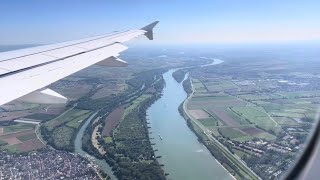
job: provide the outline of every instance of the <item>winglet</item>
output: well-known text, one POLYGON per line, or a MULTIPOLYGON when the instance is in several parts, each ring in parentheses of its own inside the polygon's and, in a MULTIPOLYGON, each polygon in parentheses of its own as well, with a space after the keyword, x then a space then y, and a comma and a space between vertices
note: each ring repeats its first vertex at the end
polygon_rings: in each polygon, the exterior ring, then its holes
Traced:
POLYGON ((145 35, 149 40, 153 40, 153 29, 159 22, 160 21, 156 21, 140 29, 143 30, 147 31, 145 34, 145 35))

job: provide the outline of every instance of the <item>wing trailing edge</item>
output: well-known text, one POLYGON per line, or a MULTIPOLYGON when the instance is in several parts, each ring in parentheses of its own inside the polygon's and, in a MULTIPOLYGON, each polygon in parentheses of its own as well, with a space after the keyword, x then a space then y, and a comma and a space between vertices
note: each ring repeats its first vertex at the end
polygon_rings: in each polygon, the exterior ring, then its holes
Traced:
POLYGON ((77 40, 48 45, 29 48, 0 53, 0 106, 16 99, 37 103, 52 103, 54 104, 67 102, 67 98, 51 90, 42 90, 48 85, 83 69, 95 64, 116 67, 122 67, 128 64, 119 58, 120 53, 128 48, 123 43, 145 34, 149 40, 153 40, 153 29, 159 21, 156 21, 140 29, 136 29, 120 32, 116 32, 99 36, 77 40))
POLYGON ((160 21, 156 21, 142 28, 141 29, 141 30, 145 30, 146 31, 145 35, 149 40, 153 40, 153 29, 159 22, 160 21))

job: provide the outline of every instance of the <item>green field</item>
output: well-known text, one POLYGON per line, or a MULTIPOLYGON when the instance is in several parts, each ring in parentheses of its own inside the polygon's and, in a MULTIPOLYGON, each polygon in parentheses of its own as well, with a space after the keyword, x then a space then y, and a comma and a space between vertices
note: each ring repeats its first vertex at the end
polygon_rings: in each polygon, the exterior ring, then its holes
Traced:
POLYGON ((7 142, 4 141, 0 139, 0 146, 4 146, 7 145, 7 142))
POLYGON ((69 109, 56 118, 49 121, 44 124, 47 133, 46 137, 49 144, 53 145, 55 148, 68 150, 69 151, 73 151, 73 143, 72 141, 76 134, 77 130, 81 124, 83 120, 87 119, 92 113, 92 112, 87 110, 73 109, 69 109))
POLYGON ((108 136, 110 137, 105 137, 104 139, 106 143, 112 143, 113 141, 112 137, 108 136))
POLYGON ((37 114, 33 114, 23 117, 25 118, 34 119, 44 121, 48 121, 56 117, 56 115, 49 114, 39 113, 35 113, 37 114))
POLYGON ((77 117, 71 121, 69 121, 66 125, 68 126, 76 129, 79 128, 80 124, 81 126, 82 121, 86 119, 93 113, 90 112, 88 112, 82 115, 77 117))
POLYGON ((36 139, 37 137, 35 133, 34 134, 30 134, 22 136, 17 137, 17 139, 18 139, 23 142, 26 141, 33 139, 36 139))
POLYGON ((249 107, 233 107, 232 109, 233 111, 249 120, 250 122, 267 131, 272 131, 272 132, 277 134, 282 131, 281 127, 272 119, 265 113, 263 113, 253 108, 249 107))
POLYGON ((273 119, 279 123, 281 125, 299 125, 299 123, 298 123, 294 120, 290 118, 286 117, 273 117, 273 119))
POLYGON ((18 123, 18 124, 6 126, 0 126, 0 127, 4 128, 4 132, 5 134, 10 133, 21 131, 33 129, 35 128, 35 125, 34 124, 18 123))
POLYGON ((247 125, 251 124, 249 122, 245 120, 245 118, 240 116, 237 114, 233 112, 231 108, 227 108, 225 112, 226 112, 226 114, 234 120, 236 121, 241 125, 247 125))
POLYGON ((233 83, 228 81, 220 81, 216 82, 206 82, 205 84, 210 92, 221 92, 232 89, 238 89, 239 87, 233 83))
POLYGON ((218 126, 223 125, 222 123, 214 118, 207 118, 203 119, 198 119, 199 122, 205 126, 218 126))
POLYGON ((240 138, 244 136, 247 136, 247 134, 245 134, 234 128, 228 127, 222 127, 218 129, 219 133, 224 137, 228 139, 240 138))
POLYGON ((224 95, 219 93, 220 94, 215 95, 205 96, 196 96, 192 98, 191 99, 188 103, 187 107, 189 108, 187 109, 209 109, 217 107, 227 107, 240 106, 244 106, 247 104, 246 102, 234 97, 228 95, 224 95))
POLYGON ((192 79, 193 86, 195 91, 195 93, 206 93, 207 91, 205 87, 202 83, 202 82, 197 79, 192 79))
POLYGON ((0 148, 2 149, 10 151, 8 152, 19 153, 20 152, 19 149, 18 145, 19 146, 18 144, 13 144, 15 145, 7 145, 0 148))
POLYGON ((318 90, 314 91, 303 91, 289 92, 285 92, 277 93, 280 95, 286 98, 291 98, 306 97, 312 97, 316 96, 319 97, 320 95, 320 91, 318 90))
MULTIPOLYGON (((71 109, 66 111, 56 118, 51 120, 46 123, 45 124, 46 128, 50 131, 54 129, 56 127, 66 123, 74 120, 77 119, 76 121, 83 119, 82 115, 83 117, 91 112, 87 110, 71 109)), ((69 124, 72 126, 78 126, 76 122, 69 124)), ((79 125, 81 123, 80 121, 79 125)))
POLYGON ((153 95, 148 94, 144 94, 142 95, 136 99, 131 103, 129 107, 126 108, 124 114, 123 113, 123 118, 134 109, 140 105, 140 103, 146 100, 152 96, 153 95))

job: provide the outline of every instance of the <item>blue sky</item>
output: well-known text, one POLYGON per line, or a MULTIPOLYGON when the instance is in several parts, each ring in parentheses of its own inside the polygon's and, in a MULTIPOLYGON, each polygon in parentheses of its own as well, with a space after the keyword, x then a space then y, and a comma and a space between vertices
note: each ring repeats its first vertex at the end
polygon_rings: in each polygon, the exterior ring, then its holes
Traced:
POLYGON ((51 43, 80 38, 118 30, 124 30, 141 27, 155 20, 159 19, 160 23, 156 30, 155 43, 173 44, 186 43, 232 43, 265 42, 295 41, 308 40, 320 40, 320 10, 320 0, 306 0, 302 1, 294 0, 160 0, 110 0, 106 1, 90 0, 24 0, 1 0, 0 7, 1 26, 0 31, 0 44, 38 44, 51 43))

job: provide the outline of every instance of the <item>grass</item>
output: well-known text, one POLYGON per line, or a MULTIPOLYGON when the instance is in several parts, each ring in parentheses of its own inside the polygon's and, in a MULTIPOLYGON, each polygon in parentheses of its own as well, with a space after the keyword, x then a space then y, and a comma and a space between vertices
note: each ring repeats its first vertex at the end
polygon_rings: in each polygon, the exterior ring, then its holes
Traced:
POLYGON ((112 143, 113 141, 112 137, 108 136, 109 137, 105 137, 104 139, 106 143, 112 143))
POLYGON ((224 82, 209 82, 205 83, 209 91, 214 92, 219 92, 232 89, 238 89, 238 86, 232 83, 233 82, 226 81, 222 81, 224 82))
POLYGON ((303 97, 307 97, 320 96, 320 91, 318 90, 316 91, 301 91, 291 92, 287 92, 277 93, 280 95, 286 98, 292 98, 303 97))
POLYGON ((133 101, 130 106, 126 108, 124 113, 122 117, 123 118, 128 114, 134 109, 140 105, 140 103, 146 100, 152 96, 153 95, 148 94, 144 94, 142 95, 133 101))
POLYGON ((223 137, 231 139, 238 138, 245 136, 247 136, 247 135, 238 130, 234 128, 226 127, 222 127, 218 129, 220 130, 219 131, 220 133, 223 137))
POLYGON ((4 132, 5 134, 10 133, 21 131, 27 130, 34 129, 35 125, 34 124, 18 123, 18 124, 7 126, 0 126, 4 128, 4 132))
POLYGON ((205 126, 208 126, 206 127, 211 126, 217 126, 222 125, 221 122, 218 121, 214 118, 207 118, 203 119, 199 119, 198 121, 205 126))
MULTIPOLYGON (((45 124, 45 125, 49 131, 53 130, 56 127, 62 124, 69 122, 82 116, 89 113, 91 111, 85 110, 73 109, 69 109, 56 118, 51 120, 46 123, 45 124)), ((78 125, 75 122, 74 124, 70 124, 76 126, 78 125)))
POLYGON ((30 134, 22 136, 17 137, 17 139, 18 139, 23 142, 26 141, 33 139, 36 139, 37 137, 35 133, 31 134, 30 134))
POLYGON ((221 135, 218 130, 218 127, 209 127, 210 130, 212 134, 216 137, 221 136, 221 135))
POLYGON ((247 157, 251 157, 251 154, 248 153, 234 148, 231 150, 233 150, 235 154, 239 156, 241 158, 242 158, 246 156, 247 157))
POLYGON ((241 106, 245 106, 247 103, 245 101, 239 100, 240 99, 228 95, 218 94, 219 95, 202 96, 198 96, 192 97, 190 101, 188 103, 188 109, 199 109, 203 108, 205 109, 209 109, 217 107, 228 107, 241 106))
POLYGON ((276 138, 277 137, 273 135, 268 133, 260 133, 256 135, 254 135, 258 138, 263 139, 269 141, 275 140, 276 138))
POLYGON ((231 108, 227 108, 225 112, 226 112, 228 116, 232 118, 234 120, 238 122, 239 122, 240 125, 247 125, 251 124, 249 122, 245 120, 246 119, 233 112, 231 108))
POLYGON ((263 113, 253 108, 249 107, 233 107, 232 110, 236 112, 238 114, 245 117, 246 118, 251 122, 257 125, 266 126, 276 126, 277 124, 271 119, 270 119, 266 113, 263 113))
POLYGON ((196 93, 206 93, 207 91, 205 87, 202 83, 202 82, 197 79, 192 79, 193 86, 194 88, 196 93))
POLYGON ((301 118, 306 116, 304 114, 289 112, 273 112, 272 115, 275 116, 285 117, 294 118, 301 118))
POLYGON ((8 143, 0 139, 0 146, 4 146, 8 144, 8 143))
POLYGON ((39 113, 35 113, 37 114, 32 114, 24 117, 24 118, 33 119, 44 121, 48 121, 56 117, 56 115, 47 114, 39 113))
POLYGON ((298 123, 294 120, 290 118, 286 117, 273 117, 273 119, 279 123, 281 125, 297 125, 300 123, 298 123))
POLYGON ((69 121, 66 125, 68 126, 76 129, 79 128, 80 124, 81 126, 82 121, 86 119, 93 113, 90 112, 88 112, 84 114, 78 117, 77 117, 71 121, 69 121))
POLYGON ((280 126, 265 113, 259 111, 251 107, 233 107, 232 110, 234 111, 238 114, 244 117, 254 124, 263 129, 267 131, 271 131, 276 134, 280 133, 282 130, 280 126))
POLYGON ((8 145, 1 147, 1 149, 11 151, 9 152, 18 153, 21 151, 17 150, 20 148, 18 148, 18 144, 13 144, 15 145, 8 145))

